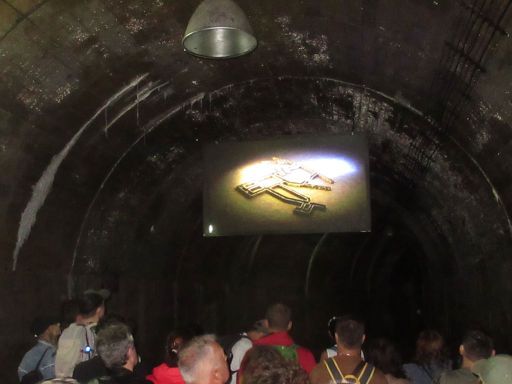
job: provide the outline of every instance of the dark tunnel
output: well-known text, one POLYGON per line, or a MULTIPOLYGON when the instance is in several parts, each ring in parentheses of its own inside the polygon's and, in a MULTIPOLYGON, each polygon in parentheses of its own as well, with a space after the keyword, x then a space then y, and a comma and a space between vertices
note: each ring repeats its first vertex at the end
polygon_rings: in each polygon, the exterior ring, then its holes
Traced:
POLYGON ((0 0, 0 288, 1 381, 16 383, 16 366, 31 342, 28 326, 34 314, 59 311, 61 301, 94 286, 112 290, 108 311, 121 313, 137 324, 137 346, 148 361, 158 363, 165 332, 178 325, 193 322, 216 334, 236 332, 263 316, 266 305, 279 299, 291 305, 294 313, 293 336, 317 353, 329 343, 325 325, 331 316, 346 312, 359 312, 366 318, 369 336, 385 335, 395 339, 408 354, 419 331, 429 326, 440 330, 454 347, 466 328, 483 327, 494 337, 498 351, 512 352, 512 225, 509 214, 512 204, 512 81, 511 0, 424 1, 342 0, 309 1, 239 0, 258 38, 258 48, 247 56, 226 60, 209 60, 186 55, 180 43, 188 21, 199 1, 135 0, 0 0), (204 164, 201 151, 205 143, 243 141, 310 134, 363 134, 369 142, 372 229, 370 233, 279 234, 206 238, 202 233, 204 164))

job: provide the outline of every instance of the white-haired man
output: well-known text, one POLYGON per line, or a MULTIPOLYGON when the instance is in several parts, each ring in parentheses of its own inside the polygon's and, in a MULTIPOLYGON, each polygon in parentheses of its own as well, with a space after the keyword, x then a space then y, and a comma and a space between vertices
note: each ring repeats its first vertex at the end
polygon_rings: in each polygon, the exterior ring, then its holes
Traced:
POLYGON ((222 348, 217 342, 214 335, 203 335, 193 339, 184 346, 180 351, 178 357, 179 357, 178 366, 186 384, 225 384, 229 378, 229 371, 227 366, 226 357, 222 348))

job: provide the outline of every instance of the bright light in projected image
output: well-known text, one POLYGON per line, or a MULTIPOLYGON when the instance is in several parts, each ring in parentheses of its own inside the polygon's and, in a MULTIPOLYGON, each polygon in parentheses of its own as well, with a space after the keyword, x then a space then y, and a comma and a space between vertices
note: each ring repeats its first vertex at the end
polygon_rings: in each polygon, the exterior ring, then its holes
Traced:
POLYGON ((274 172, 275 168, 275 164, 271 161, 260 161, 262 162, 254 163, 244 168, 241 170, 240 181, 243 183, 257 180, 262 179, 270 175, 274 172))
POLYGON ((324 157, 320 158, 313 158, 298 162, 306 168, 314 170, 320 172, 324 175, 330 178, 334 179, 343 176, 351 174, 357 171, 357 167, 351 162, 347 160, 341 158, 331 157, 333 158, 324 157))
MULTIPOLYGON (((357 166, 352 162, 346 159, 338 157, 294 157, 288 158, 307 170, 317 172, 329 178, 334 179, 351 174, 357 171, 357 166)), ((279 166, 274 161, 266 160, 251 164, 243 168, 240 172, 240 182, 242 183, 260 180, 268 177, 278 170, 279 166)), ((298 180, 304 178, 306 171, 298 169, 288 176, 289 179, 297 178, 298 180)))
POLYGON ((369 157, 366 137, 359 135, 320 134, 316 135, 297 135, 245 142, 218 142, 205 145, 204 152, 205 181, 203 196, 204 219, 203 224, 203 236, 211 237, 237 235, 248 235, 350 232, 369 231, 371 227, 370 193, 369 186, 369 157))

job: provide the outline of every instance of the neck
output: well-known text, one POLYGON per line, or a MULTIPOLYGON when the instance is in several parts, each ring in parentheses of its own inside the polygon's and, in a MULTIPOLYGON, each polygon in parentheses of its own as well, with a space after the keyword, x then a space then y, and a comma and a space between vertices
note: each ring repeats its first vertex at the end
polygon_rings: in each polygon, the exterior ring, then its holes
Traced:
POLYGON ((338 356, 355 357, 361 357, 361 349, 359 348, 354 348, 352 349, 346 348, 340 345, 338 345, 337 352, 338 352, 338 356))
POLYGON ((41 335, 38 340, 51 344, 55 346, 57 344, 52 340, 51 339, 48 335, 41 335))
POLYGON ((86 326, 92 324, 94 324, 98 322, 97 316, 91 316, 93 317, 86 318, 82 318, 77 321, 77 324, 86 326))
POLYGON ((473 362, 465 357, 463 357, 462 366, 462 368, 466 368, 470 370, 473 368, 474 362, 473 362))

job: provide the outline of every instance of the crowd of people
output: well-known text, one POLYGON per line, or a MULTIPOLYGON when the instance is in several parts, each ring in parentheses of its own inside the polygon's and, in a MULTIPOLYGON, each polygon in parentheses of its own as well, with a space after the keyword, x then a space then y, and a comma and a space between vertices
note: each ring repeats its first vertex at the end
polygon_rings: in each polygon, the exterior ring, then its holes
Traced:
POLYGON ((281 302, 268 306, 264 319, 255 322, 251 328, 242 333, 220 337, 200 332, 190 327, 174 329, 165 340, 165 357, 161 364, 148 371, 137 352, 131 326, 119 316, 105 315, 105 301, 110 293, 105 290, 88 290, 77 302, 77 309, 72 322, 61 331, 61 321, 56 318, 35 318, 31 329, 38 341, 24 356, 17 370, 21 384, 50 383, 112 384, 317 384, 348 383, 371 384, 512 384, 512 356, 495 354, 492 338, 478 330, 469 331, 460 343, 461 364, 457 367, 446 357, 443 337, 435 330, 425 330, 418 336, 414 360, 403 365, 399 352, 392 342, 382 338, 367 340, 363 321, 352 315, 334 317, 327 325, 334 344, 323 351, 318 362, 310 350, 297 344, 289 334, 293 324, 291 309, 281 302))

